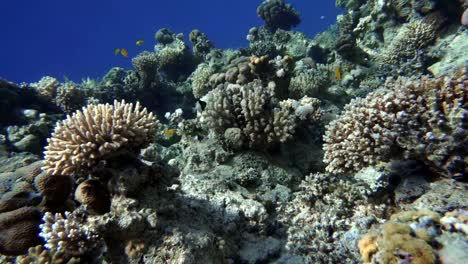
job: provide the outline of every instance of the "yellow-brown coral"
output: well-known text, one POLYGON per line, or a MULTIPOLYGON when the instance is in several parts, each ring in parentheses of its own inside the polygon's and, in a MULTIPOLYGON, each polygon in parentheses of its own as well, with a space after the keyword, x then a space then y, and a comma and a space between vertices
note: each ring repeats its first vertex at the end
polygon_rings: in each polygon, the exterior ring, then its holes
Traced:
POLYGON ((81 170, 86 170, 91 168, 106 155, 123 149, 128 150, 137 150, 151 142, 155 133, 157 126, 157 121, 154 115, 150 113, 137 102, 137 104, 114 101, 113 105, 107 104, 89 105, 81 111, 77 111, 66 119, 57 123, 51 138, 48 139, 48 145, 45 152, 45 162, 43 169, 50 174, 59 175, 68 175, 81 170))
POLYGON ((374 254, 378 251, 377 242, 377 235, 367 234, 360 239, 358 243, 358 247, 359 249, 364 262, 367 263, 371 262, 372 256, 374 254))

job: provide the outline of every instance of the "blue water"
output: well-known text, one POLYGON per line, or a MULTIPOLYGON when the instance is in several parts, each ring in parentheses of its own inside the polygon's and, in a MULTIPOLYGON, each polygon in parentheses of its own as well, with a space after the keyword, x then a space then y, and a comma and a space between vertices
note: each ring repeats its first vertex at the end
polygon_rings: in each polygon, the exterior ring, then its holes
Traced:
MULTIPOLYGON (((236 48, 249 45, 245 38, 250 27, 263 25, 256 13, 256 7, 263 1, 261 0, 123 0, 3 0, 1 4, 2 14, 0 18, 0 76, 14 82, 30 82, 37 81, 46 74, 61 79, 65 76, 71 80, 78 81, 87 76, 94 78, 102 77, 111 67, 118 66, 131 69, 131 58, 143 50, 152 50, 155 43, 154 34, 159 28, 168 27, 174 32, 183 32, 187 39, 191 30, 197 28, 208 35, 218 48, 236 48), (114 56, 114 48, 126 48, 129 52, 129 57, 114 56), (138 47, 134 44, 137 39, 144 39, 145 43, 138 47)), ((302 22, 296 29, 312 37, 317 33, 324 30, 336 21, 336 15, 342 11, 336 8, 334 0, 288 0, 302 14, 302 22)))

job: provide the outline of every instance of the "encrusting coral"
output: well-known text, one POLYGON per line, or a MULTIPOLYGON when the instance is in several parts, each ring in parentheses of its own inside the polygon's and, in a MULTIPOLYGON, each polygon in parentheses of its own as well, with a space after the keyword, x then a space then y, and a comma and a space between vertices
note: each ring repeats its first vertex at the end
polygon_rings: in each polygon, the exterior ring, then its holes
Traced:
POLYGON ((423 77, 416 80, 401 78, 395 81, 388 80, 385 88, 376 91, 363 98, 355 99, 345 107, 344 112, 335 120, 328 125, 324 138, 324 147, 325 153, 324 160, 327 164, 326 170, 333 173, 356 172, 370 165, 405 157, 421 160, 437 172, 448 177, 463 178, 467 176, 467 142, 468 134, 466 121, 468 102, 467 86, 468 82, 468 72, 465 67, 449 76, 437 78, 423 77))
POLYGON ((414 210, 412 211, 402 211, 391 216, 389 221, 378 227, 377 230, 372 230, 361 238, 358 244, 362 259, 366 263, 387 263, 391 264, 396 263, 462 263, 461 259, 466 259, 466 255, 460 251, 466 250, 467 234, 466 226, 467 216, 467 211, 461 210, 449 211, 442 217, 437 213, 427 210, 414 210), (455 244, 452 242, 458 240, 455 244))
POLYGON ((50 174, 59 175, 66 175, 89 169, 96 165, 103 157, 114 152, 125 149, 127 151, 138 150, 151 142, 155 133, 158 124, 155 116, 137 102, 137 104, 114 101, 114 105, 106 104, 90 105, 84 107, 82 111, 78 111, 63 121, 58 122, 51 138, 48 139, 48 145, 45 151, 45 162, 43 169, 50 174))

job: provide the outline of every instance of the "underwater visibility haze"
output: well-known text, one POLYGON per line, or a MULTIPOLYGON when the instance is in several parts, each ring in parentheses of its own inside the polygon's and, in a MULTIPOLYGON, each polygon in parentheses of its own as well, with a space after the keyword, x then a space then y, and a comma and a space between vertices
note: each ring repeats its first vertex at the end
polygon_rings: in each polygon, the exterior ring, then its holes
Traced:
MULTIPOLYGON (((112 67, 117 66, 131 68, 131 59, 114 56, 114 48, 126 48, 132 57, 144 50, 152 50, 155 42, 154 35, 158 29, 167 27, 176 32, 184 33, 185 37, 195 28, 202 30, 219 48, 238 48, 248 45, 245 31, 254 26, 259 26, 263 23, 256 13, 256 8, 262 0, 213 1, 174 0, 170 1, 156 0, 99 0, 63 1, 55 0, 37 1, 19 0, 17 1, 4 1, 1 6, 6 11, 0 18, 0 28, 3 40, 0 44, 0 57, 2 61, 0 65, 0 76, 14 82, 35 82, 45 75, 53 76, 61 80, 65 77, 74 81, 80 81, 85 77, 100 78, 112 67), (138 39, 144 39, 142 45, 134 45, 138 39)), ((310 1, 295 0, 291 1, 303 14, 303 21, 298 28, 311 37, 335 22, 337 14, 343 12, 343 8, 337 8, 333 1, 310 1)))
POLYGON ((468 260, 468 2, 464 0, 371 0, 145 1, 29 1, 19 0, 2 2, 0 58, 0 263, 79 263, 276 264, 355 263, 394 264, 461 264, 468 260))

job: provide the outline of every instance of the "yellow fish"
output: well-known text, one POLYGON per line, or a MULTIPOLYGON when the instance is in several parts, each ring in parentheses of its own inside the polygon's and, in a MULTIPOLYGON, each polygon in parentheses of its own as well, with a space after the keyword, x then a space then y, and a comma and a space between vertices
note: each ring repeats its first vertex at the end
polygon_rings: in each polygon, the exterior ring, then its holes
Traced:
POLYGON ((118 55, 120 52, 120 48, 116 48, 114 51, 114 55, 118 55))
POLYGON ((335 76, 337 80, 341 81, 342 79, 341 70, 339 66, 335 68, 335 76))
POLYGON ((170 138, 175 135, 176 131, 176 129, 167 129, 164 131, 164 135, 168 138, 170 138))
POLYGON ((124 48, 123 47, 120 51, 121 55, 124 57, 128 57, 128 51, 124 48))
POLYGON ((144 40, 142 39, 140 39, 136 41, 136 45, 139 46, 143 44, 144 42, 144 40))

